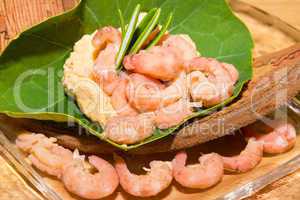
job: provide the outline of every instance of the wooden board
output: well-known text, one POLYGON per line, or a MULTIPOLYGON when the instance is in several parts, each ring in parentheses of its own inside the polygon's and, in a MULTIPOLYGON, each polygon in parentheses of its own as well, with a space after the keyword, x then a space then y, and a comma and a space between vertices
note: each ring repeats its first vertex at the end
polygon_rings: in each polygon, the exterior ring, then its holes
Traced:
MULTIPOLYGON (((20 32, 26 28, 47 18, 48 17, 61 12, 73 6, 76 0, 0 0, 0 49, 3 49, 7 45, 8 41, 16 36, 20 32)), ((278 198, 281 194, 283 199, 287 199, 288 195, 286 194, 291 194, 289 199, 299 199, 300 188, 297 183, 300 183, 300 170, 299 172, 287 177, 280 181, 273 184, 264 190, 257 196, 253 197, 253 199, 258 198, 263 199, 278 198)), ((299 0, 295 0, 291 1, 287 0, 267 0, 263 1, 255 0, 249 0, 256 6, 261 6, 266 9, 270 7, 273 14, 281 16, 291 23, 294 22, 296 26, 300 26, 300 18, 298 14, 300 8, 299 0)), ((13 199, 35 199, 30 196, 22 195, 23 191, 30 193, 30 191, 26 185, 18 179, 12 179, 10 180, 21 187, 14 187, 16 190, 8 190, 3 187, 1 199, 9 199, 13 196, 13 199), (17 192, 21 195, 16 195, 17 192)), ((5 177, 16 177, 12 169, 8 167, 4 167, 3 171, 9 174, 5 177)), ((199 198, 196 194, 187 192, 188 193, 184 198, 185 199, 199 198)), ((2 159, 0 162, 3 166, 8 166, 2 159)), ((231 179, 227 182, 227 178, 225 177, 225 183, 232 183, 231 179)), ((274 159, 270 158, 268 162, 275 163, 274 159)), ((177 195, 183 199, 179 194, 186 194, 182 192, 177 195)), ((1 180, 0 185, 5 183, 1 180)), ((255 176, 256 171, 251 175, 255 176)), ((206 200, 209 196, 205 196, 206 200)), ((171 192, 169 190, 165 193, 171 192)), ((1 170, 0 175, 3 173, 1 170)), ((172 197, 173 193, 169 196, 172 197)))

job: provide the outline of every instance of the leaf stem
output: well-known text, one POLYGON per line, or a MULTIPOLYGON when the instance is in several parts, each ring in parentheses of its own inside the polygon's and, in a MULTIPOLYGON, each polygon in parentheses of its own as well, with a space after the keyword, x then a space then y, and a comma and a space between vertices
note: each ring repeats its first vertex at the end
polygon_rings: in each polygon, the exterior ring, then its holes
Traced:
POLYGON ((119 51, 117 55, 116 62, 116 70, 119 71, 122 69, 122 65, 121 67, 122 61, 126 53, 132 38, 135 31, 138 18, 140 11, 140 4, 138 4, 135 8, 128 26, 126 30, 126 32, 122 40, 122 42, 119 51))
POLYGON ((161 29, 161 30, 157 36, 153 39, 147 47, 146 49, 148 49, 156 45, 160 40, 166 32, 168 28, 172 21, 173 17, 173 13, 170 13, 166 22, 161 29))

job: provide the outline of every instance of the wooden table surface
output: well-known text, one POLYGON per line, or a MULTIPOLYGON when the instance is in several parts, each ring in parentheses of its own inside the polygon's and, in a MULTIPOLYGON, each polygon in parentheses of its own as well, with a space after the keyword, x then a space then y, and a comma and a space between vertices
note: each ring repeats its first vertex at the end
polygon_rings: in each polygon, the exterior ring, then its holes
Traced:
MULTIPOLYGON (((8 45, 9 40, 13 38, 19 33, 25 29, 53 15, 60 13, 73 7, 79 0, 0 0, 0 51, 8 45)), ((286 177, 268 186, 258 193, 249 199, 275 199, 296 200, 300 199, 300 169, 297 172, 286 177)), ((300 0, 244 0, 244 1, 256 6, 278 17, 300 29, 300 0)), ((19 195, 25 196, 29 199, 33 199, 32 191, 28 188, 25 188, 21 181, 17 180, 17 175, 13 173, 11 169, 6 164, 4 159, 0 155, 0 175, 2 178, 0 184, 0 200, 4 200, 13 199, 17 200, 19 195), (5 181, 7 177, 16 177, 16 178, 13 184, 5 181), (20 194, 14 193, 14 188, 19 191, 24 191, 20 194)))

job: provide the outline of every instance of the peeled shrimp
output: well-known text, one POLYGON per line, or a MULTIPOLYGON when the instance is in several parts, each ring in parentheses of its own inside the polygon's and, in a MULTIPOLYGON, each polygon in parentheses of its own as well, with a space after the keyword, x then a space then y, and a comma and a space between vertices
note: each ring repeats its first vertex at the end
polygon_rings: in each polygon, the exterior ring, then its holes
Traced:
POLYGON ((135 73, 129 75, 129 82, 127 87, 126 94, 130 104, 135 108, 142 112, 146 112, 153 111, 159 108, 161 101, 160 90, 164 88, 165 86, 157 80, 135 73))
POLYGON ((259 142, 260 140, 263 144, 263 150, 265 153, 276 154, 285 152, 289 150, 295 145, 296 141, 296 131, 293 125, 292 125, 288 123, 279 123, 281 124, 277 124, 273 131, 269 129, 270 128, 265 125, 261 124, 256 124, 245 127, 242 129, 244 133, 248 136, 255 137, 259 142), (258 132, 262 130, 262 133, 258 132), (263 133, 267 132, 267 134, 263 133))
POLYGON ((120 44, 121 42, 121 34, 119 30, 111 26, 107 26, 102 28, 97 31, 93 38, 92 43, 95 48, 100 50, 104 49, 107 45, 111 43, 120 44))
POLYGON ((95 61, 94 69, 91 75, 92 79, 100 85, 106 94, 111 95, 113 91, 117 86, 120 79, 115 69, 115 62, 116 56, 118 52, 121 41, 121 33, 116 29, 112 27, 105 27, 100 30, 97 33, 94 37, 93 42, 94 45, 99 46, 100 50, 95 61))
POLYGON ((105 129, 104 135, 111 140, 120 144, 133 144, 141 141, 152 135, 153 132, 155 128, 154 122, 153 115, 152 113, 143 113, 136 116, 118 116, 110 118, 107 122, 105 129))
POLYGON ((222 157, 223 159, 224 165, 224 169, 235 172, 245 172, 249 171, 259 164, 262 158, 263 154, 263 143, 254 139, 255 138, 250 138, 246 147, 240 154, 240 155, 232 157, 222 157))
POLYGON ((114 109, 115 109, 119 116, 134 116, 138 115, 138 111, 129 104, 126 94, 126 89, 128 84, 128 80, 126 79, 122 79, 124 80, 120 80, 118 86, 115 88, 111 97, 111 103, 114 109))
POLYGON ((72 153, 71 151, 67 149, 57 145, 53 145, 52 147, 48 148, 47 148, 40 146, 34 146, 32 150, 32 152, 28 157, 34 166, 40 170, 47 173, 48 174, 60 178, 62 174, 63 167, 67 164, 72 160, 72 153))
POLYGON ((171 184, 172 180, 172 167, 170 162, 157 161, 150 161, 150 168, 145 175, 137 175, 133 174, 129 171, 125 162, 120 156, 114 154, 115 163, 115 167, 120 179, 120 183, 123 189, 130 194, 135 196, 142 197, 150 197, 156 195, 165 189, 171 184))
MULTIPOLYGON (((230 65, 225 65, 212 58, 196 57, 190 61, 185 63, 185 70, 189 73, 195 71, 199 71, 203 73, 207 78, 203 77, 199 77, 199 81, 200 87, 192 87, 192 90, 195 89, 198 91, 192 91, 196 97, 194 100, 203 102, 204 106, 211 106, 219 103, 223 101, 232 95, 233 91, 233 87, 238 76, 237 71, 234 71, 234 67, 230 65), (210 95, 206 95, 208 92, 210 95)), ((195 85, 196 82, 192 83, 195 85)))
POLYGON ((41 134, 25 134, 19 136, 16 141, 16 145, 25 152, 30 153, 28 157, 34 166, 40 170, 54 176, 61 178, 62 170, 65 165, 72 160, 72 152, 69 150, 55 144, 56 140, 55 138, 48 138, 41 134))
POLYGON ((119 183, 118 175, 117 175, 116 171, 112 165, 99 157, 95 156, 89 156, 88 159, 90 164, 97 169, 98 172, 96 173, 89 172, 84 165, 84 158, 74 158, 69 164, 65 166, 62 176, 62 180, 67 190, 83 198, 90 199, 99 199, 111 195, 116 189, 119 183))
POLYGON ((37 134, 34 133, 30 134, 24 134, 18 135, 17 139, 16 140, 16 146, 26 153, 31 153, 33 146, 37 145, 45 147, 50 147, 58 140, 55 138, 51 137, 49 138, 42 134, 37 134))
POLYGON ((162 46, 163 46, 171 48, 175 48, 179 50, 184 61, 187 61, 192 59, 198 55, 196 47, 194 43, 190 37, 186 35, 171 35, 163 42, 162 46))
POLYGON ((169 128, 178 124, 193 113, 192 108, 189 102, 183 98, 176 102, 166 107, 162 108, 155 112, 155 119, 154 117, 155 124, 158 128, 163 129, 169 128))
POLYGON ((164 85, 158 81, 139 74, 134 73, 129 76, 129 82, 126 93, 129 101, 132 106, 142 112, 150 112, 169 105, 177 101, 184 96, 187 92, 186 81, 186 77, 185 73, 181 73, 174 81, 170 82, 168 86, 164 85))
POLYGON ((169 81, 175 79, 179 74, 182 69, 183 62, 179 49, 160 46, 155 46, 147 50, 142 50, 138 53, 133 55, 127 55, 124 59, 123 64, 126 69, 133 72, 142 74, 148 76, 152 78, 157 79, 164 81, 169 81))
POLYGON ((187 156, 186 152, 183 151, 178 153, 173 160, 172 165, 173 163, 173 175, 176 181, 180 184, 185 187, 199 189, 205 189, 215 185, 222 179, 223 175, 223 163, 222 159, 218 154, 214 153, 203 155, 199 159, 200 164, 191 165, 189 166, 185 166, 186 164, 187 156))

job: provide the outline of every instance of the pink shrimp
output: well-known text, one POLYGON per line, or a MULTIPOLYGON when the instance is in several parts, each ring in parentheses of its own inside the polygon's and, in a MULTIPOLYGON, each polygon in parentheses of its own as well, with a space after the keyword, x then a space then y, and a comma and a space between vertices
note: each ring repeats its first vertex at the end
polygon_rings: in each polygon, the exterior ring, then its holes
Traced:
POLYGON ((229 171, 238 172, 245 172, 249 171, 259 164, 262 158, 263 154, 263 143, 255 140, 254 138, 250 138, 246 147, 240 154, 240 155, 232 157, 227 157, 223 156, 224 168, 229 171))
POLYGON ((119 116, 134 116, 138 115, 138 111, 130 105, 126 96, 126 88, 128 84, 128 80, 126 79, 122 79, 124 80, 121 80, 116 88, 115 88, 111 97, 111 103, 114 109, 115 109, 119 116))
POLYGON ((107 26, 102 28, 97 31, 93 38, 92 43, 95 48, 101 50, 105 48, 108 44, 113 43, 120 44, 121 42, 121 35, 120 31, 115 28, 111 26, 107 26))
POLYGON ((118 116, 110 118, 107 122, 105 129, 104 135, 111 140, 120 144, 133 144, 141 141, 152 135, 153 132, 155 128, 154 122, 153 115, 152 113, 143 113, 136 116, 118 116))
POLYGON ((163 84, 156 80, 136 73, 132 73, 134 74, 129 75, 129 82, 127 87, 126 94, 130 104, 135 108, 142 112, 147 112, 156 110, 160 105, 161 102, 160 91, 164 86, 163 84))
POLYGON ((155 46, 147 50, 142 50, 137 54, 131 55, 127 55, 124 59, 123 64, 126 69, 133 72, 142 74, 150 77, 155 79, 159 79, 165 81, 169 81, 175 79, 179 74, 182 69, 183 61, 179 50, 175 48, 171 48, 160 46, 155 46))
POLYGON ((112 165, 106 161, 99 157, 95 156, 89 156, 88 159, 90 164, 97 169, 97 173, 88 172, 90 171, 84 166, 84 159, 75 157, 69 164, 65 166, 62 175, 62 180, 65 186, 68 191, 77 195, 83 198, 90 199, 98 199, 106 197, 112 194, 116 189, 119 183, 118 175, 117 175, 116 171, 112 165))
POLYGON ((120 179, 120 183, 123 189, 130 194, 135 196, 142 197, 150 197, 156 195, 165 189, 171 184, 172 180, 172 167, 170 162, 156 161, 150 161, 150 168, 147 173, 148 174, 142 175, 137 175, 133 174, 129 171, 125 162, 120 156, 114 154, 115 163, 115 167, 120 179))
POLYGON ((94 69, 91 75, 91 78, 100 85, 107 95, 112 95, 113 91, 117 86, 120 79, 115 69, 115 62, 116 56, 118 52, 121 40, 121 33, 116 29, 112 27, 105 27, 100 30, 97 33, 94 37, 93 43, 96 45, 101 46, 100 52, 97 56, 95 63, 94 69))
POLYGON ((173 165, 173 175, 176 181, 180 184, 185 187, 197 189, 205 189, 213 186, 220 182, 223 176, 223 163, 222 159, 218 154, 214 153, 203 155, 199 159, 200 164, 190 165, 191 166, 186 166, 187 155, 185 151, 180 151, 182 152, 177 153, 172 163, 173 165))
POLYGON ((178 124, 193 113, 190 104, 187 100, 183 99, 180 100, 174 103, 155 112, 155 116, 154 121, 155 119, 155 124, 158 128, 163 129, 169 128, 178 124))
MULTIPOLYGON (((185 63, 185 69, 188 73, 194 71, 199 71, 207 75, 207 79, 204 83, 209 83, 206 89, 205 84, 201 81, 198 82, 201 84, 201 87, 196 87, 198 91, 197 92, 201 94, 205 94, 208 92, 203 92, 202 90, 208 91, 213 89, 214 96, 209 98, 205 95, 202 96, 198 95, 198 96, 203 102, 204 106, 210 106, 214 105, 223 101, 232 95, 233 91, 233 87, 235 83, 234 81, 237 77, 237 75, 229 65, 225 65, 212 58, 196 57, 190 61, 185 63)), ((204 78, 199 79, 204 81, 204 78)))
POLYGON ((164 107, 176 102, 181 98, 187 93, 186 82, 186 77, 185 73, 181 73, 178 78, 171 82, 169 84, 167 87, 158 81, 139 74, 134 73, 129 76, 130 81, 127 87, 127 97, 131 105, 135 108, 142 112, 149 112, 154 111, 162 107, 164 107))
POLYGON ((29 158, 34 166, 40 170, 47 173, 48 174, 60 178, 62 174, 63 167, 67 164, 72 160, 72 153, 71 151, 67 149, 57 145, 53 145, 52 147, 48 148, 47 148, 40 146, 34 146, 32 150, 32 152, 28 158, 29 158))
POLYGON ((289 150, 295 145, 296 141, 296 131, 293 125, 292 125, 288 123, 280 123, 276 124, 274 129, 265 125, 260 122, 248 126, 241 129, 248 137, 255 137, 259 142, 260 140, 263 144, 263 150, 265 153, 276 154, 283 153, 289 150))
POLYGON ((37 145, 46 147, 50 147, 58 140, 55 138, 51 137, 49 138, 42 134, 37 134, 33 133, 31 134, 24 134, 18 135, 17 139, 16 140, 16 146, 23 151, 27 153, 31 153, 33 146, 37 145))
POLYGON ((69 150, 55 144, 56 140, 55 138, 48 138, 41 134, 25 134, 19 136, 16 141, 17 146, 24 151, 31 154, 28 157, 34 166, 40 170, 54 176, 61 178, 62 170, 65 165, 72 160, 72 152, 69 150))
POLYGON ((187 61, 192 59, 195 57, 197 57, 197 51, 196 47, 193 42, 188 36, 184 35, 171 35, 163 42, 162 46, 164 46, 170 48, 175 48, 179 50, 184 61, 187 61))

